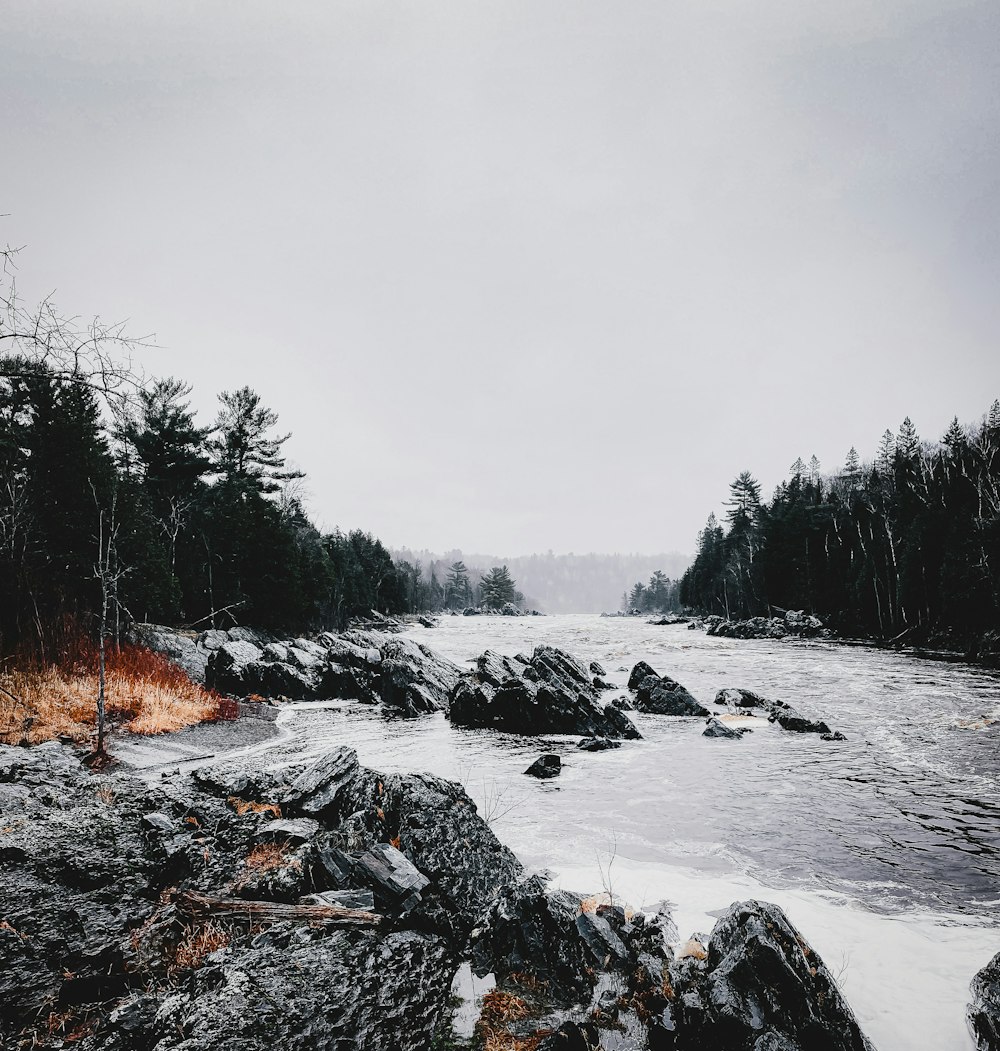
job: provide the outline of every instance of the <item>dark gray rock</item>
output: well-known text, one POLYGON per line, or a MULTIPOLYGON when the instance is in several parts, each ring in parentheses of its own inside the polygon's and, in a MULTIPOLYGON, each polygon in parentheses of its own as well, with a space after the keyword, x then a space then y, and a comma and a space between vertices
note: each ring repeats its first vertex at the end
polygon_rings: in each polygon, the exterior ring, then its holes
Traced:
POLYGON ((727 688, 719 691, 716 695, 714 704, 730 707, 752 709, 758 707, 768 707, 770 702, 755 692, 740 688, 727 688))
POLYGON ((967 1010, 967 1018, 972 1035, 976 1042, 977 1051, 998 1051, 1000 1047, 1000 953, 997 953, 974 978, 971 984, 973 1000, 967 1010))
POLYGON ((656 675, 649 675, 642 679, 636 688, 636 709, 651 714, 675 716, 692 716, 707 717, 710 713, 682 686, 674 680, 656 675))
POLYGON ((327 905, 372 912, 375 908, 374 892, 366 889, 356 890, 326 891, 304 896, 301 900, 304 904, 327 905))
POLYGON ((579 750, 594 752, 620 748, 622 742, 602 737, 590 737, 579 740, 576 746, 579 750))
POLYGON ((832 732, 825 722, 808 718, 791 706, 781 701, 772 701, 770 705, 770 711, 769 720, 778 723, 782 728, 793 732, 806 733, 831 734, 832 732))
POLYGON ((595 1023, 591 1022, 578 1023, 574 1021, 566 1021, 561 1024, 558 1029, 543 1039, 538 1046, 538 1051, 598 1051, 601 1047, 601 1031, 595 1023))
POLYGON ((302 771, 292 782, 282 797, 282 801, 289 811, 312 816, 322 815, 328 823, 355 808, 358 783, 362 775, 355 750, 342 745, 320 757, 302 771))
POLYGON ((780 908, 770 903, 750 901, 733 904, 713 927, 706 960, 682 959, 671 968, 671 982, 676 993, 677 1051, 699 1051, 708 1047, 719 1051, 874 1051, 821 959, 789 922, 780 908))
POLYGON ((562 764, 560 756, 555 754, 547 754, 540 757, 523 772, 526 774, 541 779, 546 779, 558 776, 561 772, 562 764))
POLYGON ((711 717, 708 722, 702 736, 714 738, 727 739, 742 739, 743 733, 741 729, 728 726, 717 718, 711 717))
POLYGON ((630 690, 635 690, 643 680, 649 676, 659 677, 655 670, 646 662, 640 660, 633 668, 629 676, 627 685, 630 690))
POLYGON ((567 733, 633 739, 641 737, 630 719, 611 705, 602 705, 586 667, 567 654, 551 646, 536 647, 530 663, 525 664, 486 652, 480 660, 480 671, 459 681, 451 694, 450 718, 454 725, 494 729, 523 734, 567 733), (497 685, 493 685, 501 675, 508 675, 497 685))
POLYGON ((589 666, 589 671, 596 676, 603 677, 606 675, 606 671, 600 663, 596 661, 592 661, 589 666))
POLYGON ((821 741, 839 742, 846 741, 848 737, 838 730, 837 732, 829 732, 821 734, 821 741))

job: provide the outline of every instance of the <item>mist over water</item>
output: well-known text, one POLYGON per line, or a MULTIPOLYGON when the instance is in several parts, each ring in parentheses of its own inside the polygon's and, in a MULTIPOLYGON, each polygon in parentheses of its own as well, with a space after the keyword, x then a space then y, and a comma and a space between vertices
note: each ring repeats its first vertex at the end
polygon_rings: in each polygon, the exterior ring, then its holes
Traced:
POLYGON ((645 739, 605 753, 578 753, 574 738, 535 738, 451 727, 442 716, 392 722, 365 705, 297 706, 289 724, 308 751, 346 742, 357 748, 362 762, 386 770, 428 770, 463 782, 497 833, 531 869, 552 869, 560 885, 585 892, 604 886, 637 905, 670 900, 682 935, 710 930, 716 913, 738 899, 758 897, 779 903, 836 974, 865 1029, 882 1051, 970 1049, 964 1018, 969 979, 1000 946, 1000 726, 985 726, 983 717, 1000 716, 1000 676, 993 672, 880 651, 818 643, 713 639, 682 627, 653 627, 640 620, 565 615, 540 618, 443 617, 435 629, 413 628, 408 634, 465 667, 488 647, 510 655, 547 643, 604 666, 609 681, 623 688, 632 665, 641 658, 680 681, 708 706, 720 688, 738 686, 789 702, 847 735, 847 743, 830 743, 763 724, 739 741, 704 738, 702 720, 632 714, 645 739), (560 752, 566 764, 560 778, 544 783, 523 776, 524 769, 543 751, 560 752))

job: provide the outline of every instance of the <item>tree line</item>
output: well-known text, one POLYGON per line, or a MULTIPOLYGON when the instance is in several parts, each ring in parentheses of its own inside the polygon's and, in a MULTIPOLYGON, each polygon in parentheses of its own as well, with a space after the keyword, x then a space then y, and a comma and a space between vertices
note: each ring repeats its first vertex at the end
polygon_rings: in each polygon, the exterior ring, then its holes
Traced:
POLYGON ((296 492, 303 473, 288 469, 281 449, 290 435, 277 432, 278 418, 248 386, 220 393, 218 415, 210 427, 199 426, 189 405, 190 386, 174 378, 158 379, 135 388, 108 416, 94 387, 59 374, 45 362, 10 354, 0 359, 0 560, 0 646, 7 652, 26 645, 46 653, 59 645, 63 632, 91 628, 110 599, 112 623, 140 621, 227 626, 237 622, 298 631, 345 624, 350 617, 373 610, 395 614, 409 609, 406 575, 378 539, 360 530, 322 534, 309 519, 296 492))
POLYGON ((881 436, 874 459, 864 464, 853 446, 840 470, 824 476, 814 455, 808 465, 798 458, 770 501, 761 501, 759 482, 746 470, 731 483, 724 526, 712 514, 698 537, 697 557, 680 582, 680 599, 686 606, 736 619, 788 609, 805 609, 826 617, 840 630, 888 639, 949 631, 970 634, 997 626, 1000 616, 1000 401, 996 401, 980 422, 963 427, 955 417, 939 442, 921 441, 908 416, 895 435, 888 430, 881 436))
POLYGON ((629 591, 623 594, 620 609, 625 612, 636 610, 643 613, 661 613, 678 612, 682 609, 680 597, 680 580, 672 580, 659 570, 655 570, 645 586, 640 580, 629 591))

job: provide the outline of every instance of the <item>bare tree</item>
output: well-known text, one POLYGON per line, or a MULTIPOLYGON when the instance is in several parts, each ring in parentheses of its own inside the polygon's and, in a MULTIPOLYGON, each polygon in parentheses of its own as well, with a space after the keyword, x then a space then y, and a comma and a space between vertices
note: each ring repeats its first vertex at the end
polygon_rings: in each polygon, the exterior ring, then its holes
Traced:
POLYGON ((98 393, 113 413, 126 406, 140 379, 132 357, 140 349, 153 345, 152 335, 135 337, 128 334, 125 322, 108 323, 96 316, 88 323, 77 316, 64 314, 58 309, 50 292, 36 307, 27 307, 19 297, 16 280, 16 259, 22 248, 8 245, 0 250, 0 350, 9 358, 7 375, 12 378, 27 378, 40 366, 62 382, 82 385, 98 393), (24 362, 23 372, 18 371, 18 362, 24 362))
POLYGON ((98 660, 97 737, 93 753, 88 759, 90 765, 102 766, 109 760, 105 746, 106 726, 106 647, 109 634, 109 616, 113 610, 117 621, 119 607, 118 590, 120 581, 129 570, 121 565, 118 558, 117 541, 120 524, 117 519, 117 496, 112 497, 110 509, 106 511, 100 504, 95 487, 91 484, 98 510, 97 559, 94 569, 94 575, 101 585, 101 607, 99 631, 98 660))

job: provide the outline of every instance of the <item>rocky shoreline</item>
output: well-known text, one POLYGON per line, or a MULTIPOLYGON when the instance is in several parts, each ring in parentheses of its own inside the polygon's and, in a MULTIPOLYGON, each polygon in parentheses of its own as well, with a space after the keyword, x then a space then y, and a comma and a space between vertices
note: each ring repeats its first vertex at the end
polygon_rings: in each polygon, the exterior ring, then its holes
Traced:
MULTIPOLYGON (((52 743, 31 748, 0 747, 0 999, 0 1048, 47 1047, 149 1051, 291 1047, 402 1051, 463 1046, 451 1025, 456 974, 468 966, 496 984, 483 1000, 471 1047, 523 1051, 606 1047, 722 1051, 859 1051, 871 1048, 826 966, 777 906, 755 900, 733 904, 708 934, 681 941, 666 906, 644 915, 603 894, 571 893, 526 870, 496 836, 461 786, 426 774, 384 774, 360 765, 353 750, 342 746, 309 761, 280 749, 169 772, 153 783, 121 768, 94 776, 70 746, 52 743)), ((604 670, 546 645, 512 659, 487 650, 468 672, 408 639, 372 630, 283 641, 244 629, 185 637, 157 628, 144 640, 171 651, 210 685, 243 698, 336 696, 381 705, 389 718, 445 711, 455 725, 535 735, 573 732, 589 750, 642 739, 627 712, 705 720, 705 736, 739 739, 747 729, 726 720, 759 713, 786 730, 842 740, 822 722, 744 688, 719 691, 713 714, 676 681, 641 662, 631 670, 627 691, 608 702, 604 670)), ((996 1048, 1000 1022, 1000 954, 976 979, 968 1018, 981 1050, 996 1048)), ((559 773, 557 756, 545 756, 525 772, 548 778, 559 773)))

